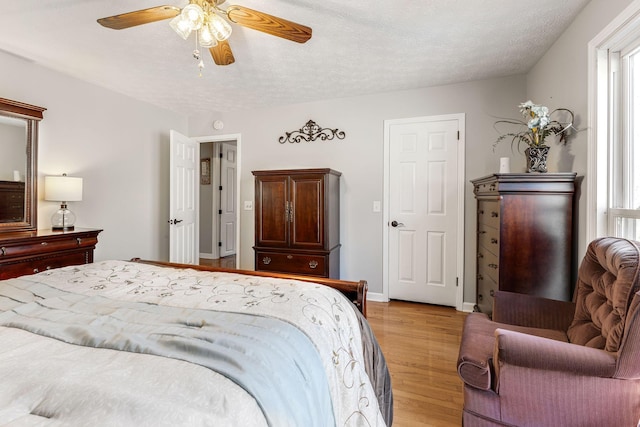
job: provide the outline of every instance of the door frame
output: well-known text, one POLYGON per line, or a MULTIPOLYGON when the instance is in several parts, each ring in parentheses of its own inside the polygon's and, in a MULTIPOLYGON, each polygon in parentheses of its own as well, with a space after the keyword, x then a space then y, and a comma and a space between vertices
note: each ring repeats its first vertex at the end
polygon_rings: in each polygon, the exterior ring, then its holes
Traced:
MULTIPOLYGON (((231 142, 235 141, 236 147, 236 160, 237 164, 236 173, 236 186, 238 193, 240 190, 241 166, 241 136, 240 132, 235 134, 216 135, 193 137, 191 138, 200 144, 208 143, 231 142)), ((235 244, 236 250, 236 263, 235 268, 239 268, 240 256, 240 214, 241 198, 239 194, 236 198, 236 240, 235 244)), ((214 229, 214 242, 217 242, 217 234, 219 231, 214 229)), ((214 210, 213 216, 217 218, 218 212, 214 210)))
POLYGON ((443 115, 425 116, 408 118, 384 120, 384 149, 383 160, 384 166, 383 175, 384 179, 383 190, 383 215, 382 219, 383 249, 383 289, 382 296, 384 301, 389 301, 389 236, 390 230, 389 224, 390 160, 390 126, 398 124, 406 124, 420 122, 427 122, 451 120, 457 120, 459 124, 459 132, 457 164, 458 168, 457 187, 458 192, 457 207, 458 212, 456 248, 456 275, 457 279, 456 302, 456 310, 463 311, 464 283, 464 235, 465 203, 465 113, 443 115))

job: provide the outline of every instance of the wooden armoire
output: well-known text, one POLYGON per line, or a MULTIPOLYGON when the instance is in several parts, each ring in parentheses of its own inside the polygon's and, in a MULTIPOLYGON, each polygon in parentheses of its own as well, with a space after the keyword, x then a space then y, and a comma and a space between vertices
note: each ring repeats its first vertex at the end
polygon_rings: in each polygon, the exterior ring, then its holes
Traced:
POLYGON ((339 223, 340 207, 340 192, 339 185, 341 173, 330 169, 297 169, 293 170, 274 170, 252 171, 255 178, 255 270, 308 275, 333 278, 339 278, 340 244, 340 227, 339 223))
POLYGON ((472 181, 477 202, 477 309, 488 314, 492 312, 494 291, 501 290, 529 294, 559 300, 570 300, 572 289, 572 264, 574 249, 574 218, 573 211, 576 173, 510 173, 489 175, 472 181))

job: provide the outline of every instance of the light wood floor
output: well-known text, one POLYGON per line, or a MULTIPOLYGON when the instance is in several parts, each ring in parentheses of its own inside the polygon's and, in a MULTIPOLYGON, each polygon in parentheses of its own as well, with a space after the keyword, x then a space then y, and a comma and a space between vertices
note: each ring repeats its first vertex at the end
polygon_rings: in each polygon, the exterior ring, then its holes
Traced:
POLYGON ((452 308, 396 301, 385 303, 367 302, 367 317, 384 353, 391 374, 394 397, 394 427, 417 426, 461 426, 463 398, 462 391, 462 383, 455 371, 463 321, 466 315, 452 308))
POLYGON ((230 255, 232 256, 223 257, 216 259, 209 259, 199 258, 199 265, 204 265, 224 268, 228 268, 235 269, 236 267, 236 255, 230 255))

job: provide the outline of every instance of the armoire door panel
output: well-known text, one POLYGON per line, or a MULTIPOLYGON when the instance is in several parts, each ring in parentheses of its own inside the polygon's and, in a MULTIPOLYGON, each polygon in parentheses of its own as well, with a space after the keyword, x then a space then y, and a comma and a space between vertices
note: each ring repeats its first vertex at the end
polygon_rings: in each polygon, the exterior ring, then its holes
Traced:
POLYGON ((259 218, 256 224, 256 241, 258 246, 284 247, 288 246, 289 225, 288 218, 288 179, 285 177, 268 177, 257 182, 256 189, 256 194, 260 196, 256 198, 256 212, 259 218))
POLYGON ((291 230, 291 248, 320 249, 324 247, 323 231, 324 200, 324 182, 323 177, 313 176, 309 177, 303 176, 292 176, 290 181, 291 191, 292 220, 290 224, 291 230))

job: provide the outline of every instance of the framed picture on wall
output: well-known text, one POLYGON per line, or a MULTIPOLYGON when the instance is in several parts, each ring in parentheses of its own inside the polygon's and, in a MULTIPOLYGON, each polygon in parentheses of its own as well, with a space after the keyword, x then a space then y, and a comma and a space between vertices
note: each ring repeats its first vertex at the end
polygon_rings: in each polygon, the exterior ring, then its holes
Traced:
POLYGON ((211 183, 211 170, 210 165, 211 159, 209 158, 204 158, 206 159, 201 159, 200 170, 200 184, 203 185, 210 185, 211 183))

